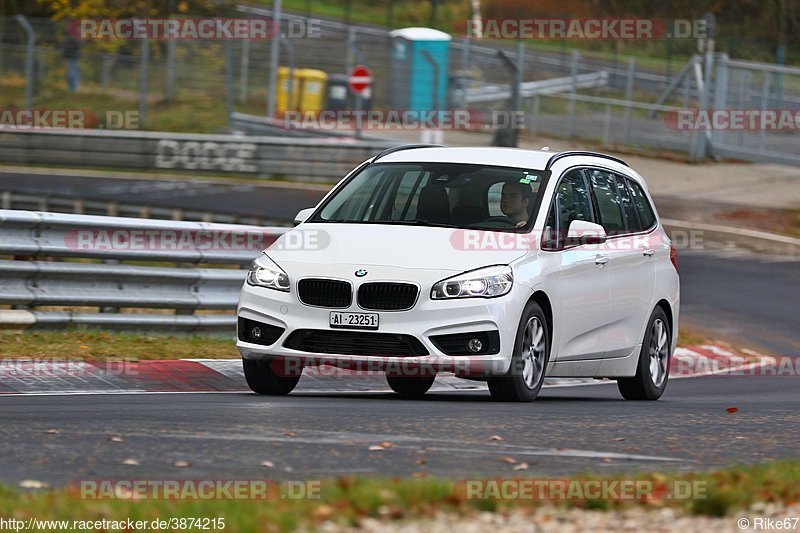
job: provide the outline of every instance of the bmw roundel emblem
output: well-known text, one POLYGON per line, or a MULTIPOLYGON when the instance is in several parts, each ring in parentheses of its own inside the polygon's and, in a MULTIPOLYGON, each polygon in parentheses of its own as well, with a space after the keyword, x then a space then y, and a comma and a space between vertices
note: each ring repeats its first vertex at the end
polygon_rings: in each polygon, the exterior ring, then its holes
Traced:
POLYGON ((363 277, 367 275, 367 271, 363 269, 360 269, 355 271, 355 276, 358 277, 363 277))

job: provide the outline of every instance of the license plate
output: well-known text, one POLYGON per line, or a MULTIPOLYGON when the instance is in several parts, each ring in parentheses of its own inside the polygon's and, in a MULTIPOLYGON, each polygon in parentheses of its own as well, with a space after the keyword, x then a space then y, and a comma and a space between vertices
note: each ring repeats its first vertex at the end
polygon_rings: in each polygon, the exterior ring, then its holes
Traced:
POLYGON ((330 312, 330 327, 335 328, 351 328, 374 329, 378 329, 379 317, 379 313, 358 313, 336 312, 330 312))

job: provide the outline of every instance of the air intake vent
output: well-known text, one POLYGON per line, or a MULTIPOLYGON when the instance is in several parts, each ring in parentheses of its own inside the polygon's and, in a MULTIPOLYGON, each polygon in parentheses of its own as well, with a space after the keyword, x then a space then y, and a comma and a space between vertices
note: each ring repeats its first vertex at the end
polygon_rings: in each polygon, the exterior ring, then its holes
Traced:
POLYGON ((409 335, 383 333, 340 331, 314 330, 303 329, 292 332, 284 343, 285 348, 314 353, 371 356, 391 356, 400 357, 428 355, 428 352, 418 339, 409 335))
POLYGON ((344 281, 324 279, 303 279, 298 282, 298 295, 300 300, 306 304, 319 307, 334 308, 346 308, 350 306, 352 298, 352 289, 350 284, 344 281))
POLYGON ((361 308, 371 310, 391 310, 395 311, 411 309, 415 304, 419 290, 415 285, 404 283, 375 282, 362 284, 358 290, 358 303, 361 308))

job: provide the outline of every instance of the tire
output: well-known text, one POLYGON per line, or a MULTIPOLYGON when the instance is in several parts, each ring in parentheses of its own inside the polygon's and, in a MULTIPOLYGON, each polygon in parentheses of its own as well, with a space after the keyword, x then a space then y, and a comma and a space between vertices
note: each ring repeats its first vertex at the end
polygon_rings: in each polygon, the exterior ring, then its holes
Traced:
POLYGON ((550 350, 550 333, 548 329, 546 318, 540 306, 535 302, 529 302, 524 309, 519 323, 509 370, 504 376, 494 377, 488 379, 489 390, 493 398, 498 401, 529 402, 537 397, 544 381, 550 350), (523 357, 523 352, 527 352, 527 357, 523 357))
POLYGON ((257 394, 266 395, 287 395, 294 389, 303 373, 299 372, 297 376, 280 376, 273 369, 270 360, 261 360, 243 359, 243 366, 245 378, 250 389, 257 394))
POLYGON ((435 376, 425 377, 415 377, 393 376, 386 375, 386 379, 391 389, 402 396, 409 398, 421 398, 431 387, 435 380, 435 376))
POLYGON ((658 307, 653 312, 648 322, 639 357, 636 375, 631 378, 619 378, 617 382, 619 390, 623 397, 628 400, 658 400, 666 389, 669 375, 671 354, 671 333, 667 317, 662 308, 658 307))

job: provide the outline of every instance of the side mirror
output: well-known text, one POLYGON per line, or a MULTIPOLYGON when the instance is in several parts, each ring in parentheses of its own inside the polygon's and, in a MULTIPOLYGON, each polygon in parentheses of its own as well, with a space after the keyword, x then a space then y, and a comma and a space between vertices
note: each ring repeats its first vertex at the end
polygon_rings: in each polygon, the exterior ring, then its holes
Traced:
POLYGON ((607 235, 604 229, 601 225, 581 220, 573 220, 570 224, 567 235, 565 245, 567 246, 601 244, 607 240, 607 235))
POLYGON ((296 226, 306 221, 311 215, 315 209, 313 206, 312 208, 308 208, 300 210, 294 218, 293 222, 294 226, 296 226))

